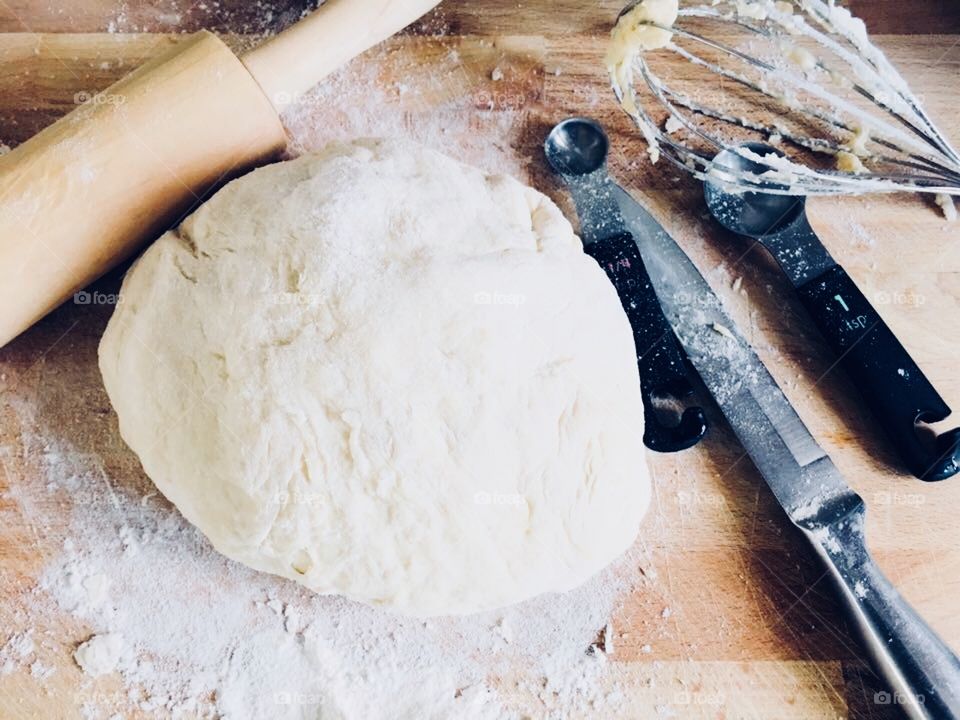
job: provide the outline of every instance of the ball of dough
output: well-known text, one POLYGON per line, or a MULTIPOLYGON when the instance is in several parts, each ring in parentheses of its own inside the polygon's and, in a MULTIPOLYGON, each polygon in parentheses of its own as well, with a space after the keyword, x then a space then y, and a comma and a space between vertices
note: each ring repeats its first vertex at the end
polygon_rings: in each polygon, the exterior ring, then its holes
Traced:
POLYGON ((227 556, 254 568, 295 580, 310 588, 413 615, 465 614, 512 604, 544 592, 570 590, 612 561, 633 542, 649 499, 650 483, 642 443, 643 415, 634 343, 617 294, 550 199, 506 176, 490 175, 414 144, 372 140, 331 146, 321 153, 262 168, 226 186, 184 223, 151 246, 130 271, 99 350, 101 372, 124 438, 160 491, 227 556))

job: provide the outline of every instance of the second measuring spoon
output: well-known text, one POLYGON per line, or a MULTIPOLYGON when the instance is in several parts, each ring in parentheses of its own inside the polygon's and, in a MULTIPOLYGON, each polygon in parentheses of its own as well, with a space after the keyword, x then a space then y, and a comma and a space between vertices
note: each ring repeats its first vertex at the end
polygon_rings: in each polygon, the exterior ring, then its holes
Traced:
MULTIPOLYGON (((752 160, 742 152, 763 156, 778 151, 761 143, 747 143, 739 149, 724 150, 712 161, 717 180, 705 182, 705 199, 712 214, 724 227, 738 234, 756 239, 771 253, 794 286, 809 314, 898 450, 909 471, 925 481, 942 480, 960 472, 960 427, 938 436, 924 424, 945 420, 951 410, 846 271, 834 260, 811 228, 805 213, 805 197, 772 192, 729 192, 723 183, 724 168, 751 171, 752 160)), ((771 190, 787 190, 782 186, 771 185, 771 190)))

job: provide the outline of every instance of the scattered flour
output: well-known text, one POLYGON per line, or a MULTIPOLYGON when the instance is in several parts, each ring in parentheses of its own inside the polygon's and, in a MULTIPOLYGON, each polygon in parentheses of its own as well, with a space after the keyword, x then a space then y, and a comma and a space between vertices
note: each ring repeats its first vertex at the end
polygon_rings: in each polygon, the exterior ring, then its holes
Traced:
POLYGON ((848 235, 853 246, 863 249, 869 249, 875 246, 875 240, 868 230, 858 223, 853 222, 848 224, 848 235))
POLYGON ((15 398, 25 457, 41 459, 35 472, 10 477, 9 509, 59 537, 38 585, 25 599, 17 620, 22 624, 0 649, 1 672, 27 670, 42 685, 51 671, 35 657, 36 634, 46 632, 44 642, 73 653, 82 670, 75 695, 88 717, 103 718, 136 710, 164 717, 305 719, 452 718, 495 720, 524 716, 514 707, 536 708, 536 717, 562 718, 572 714, 613 717, 624 694, 606 656, 613 651, 613 629, 609 623, 623 594, 640 581, 638 550, 578 590, 562 596, 544 596, 507 610, 469 617, 422 620, 399 617, 334 596, 317 596, 289 582, 244 568, 223 558, 161 497, 123 486, 107 474, 101 457, 78 451, 52 430, 37 427, 32 404, 15 398), (95 677, 116 670, 125 688, 121 694, 97 692, 95 677), (82 635, 72 643, 39 628, 62 627, 64 616, 73 617, 82 635), (605 639, 602 653, 590 649, 600 635, 605 639))
POLYGON ((6 675, 12 673, 29 658, 33 656, 35 648, 32 628, 21 632, 13 634, 0 649, 0 675, 6 675))
POLYGON ((77 665, 88 675, 96 677, 113 672, 118 669, 128 652, 124 639, 121 635, 113 633, 95 635, 78 647, 74 654, 77 665))
MULTIPOLYGON (((348 141, 361 137, 404 138, 435 148, 464 162, 476 165, 488 171, 509 174, 524 182, 530 181, 524 152, 517 152, 515 147, 522 141, 528 101, 522 94, 492 89, 479 78, 468 76, 458 50, 454 47, 430 60, 428 65, 403 65, 400 53, 390 52, 389 45, 366 54, 363 62, 351 63, 332 75, 310 92, 290 104, 283 117, 294 154, 318 150, 334 140, 348 141), (384 82, 387 77, 404 77, 417 72, 417 84, 384 82)), ((499 88, 504 73, 498 66, 489 78, 499 88)))
POLYGON ((725 338, 730 339, 736 339, 732 331, 724 325, 716 322, 713 322, 710 327, 715 332, 725 338))
POLYGON ((44 680, 50 677, 55 673, 55 668, 44 665, 41 661, 37 660, 29 665, 30 675, 40 680, 44 680))

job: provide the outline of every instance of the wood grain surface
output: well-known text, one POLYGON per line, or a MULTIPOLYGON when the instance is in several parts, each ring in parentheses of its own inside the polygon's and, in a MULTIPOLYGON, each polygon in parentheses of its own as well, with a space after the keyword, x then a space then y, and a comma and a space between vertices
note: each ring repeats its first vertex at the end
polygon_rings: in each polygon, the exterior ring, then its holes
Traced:
MULTIPOLYGON (((472 3, 444 2, 436 12, 326 83, 337 102, 287 119, 296 149, 311 149, 327 139, 375 128, 358 92, 340 92, 353 77, 375 78, 377 115, 396 118, 395 131, 423 139, 424 126, 442 143, 483 165, 492 156, 569 209, 569 203, 544 166, 540 145, 549 126, 569 114, 592 115, 606 124, 613 138, 611 169, 662 221, 697 263, 840 470, 868 502, 868 540, 880 564, 905 595, 956 650, 960 645, 960 477, 931 486, 897 471, 895 456, 764 252, 720 231, 707 220, 698 187, 671 168, 646 162, 643 143, 612 102, 601 64, 605 34, 620 6, 615 2, 480 0, 472 3)), ((677 709, 676 718, 897 718, 897 708, 874 702, 880 687, 843 621, 825 578, 713 407, 713 432, 698 448, 676 455, 650 456, 655 485, 654 505, 641 531, 657 579, 631 597, 613 627, 642 629, 643 644, 628 634, 618 643, 617 671, 632 689, 622 717, 652 717, 663 691, 679 681, 710 701, 677 709)), ((72 108, 79 94, 96 93, 194 28, 222 31, 237 48, 251 45, 252 34, 276 30, 298 17, 305 7, 290 0, 252 6, 239 0, 197 5, 188 0, 54 3, 47 0, 0 0, 0 140, 12 147, 72 108)), ((39 570, 62 539, 62 527, 36 527, 7 493, 37 468, 24 449, 8 400, 28 400, 42 422, 85 451, 99 454, 115 483, 148 492, 150 484, 122 442, 96 367, 96 348, 111 308, 68 303, 0 352, 0 445, 6 449, 0 475, 0 563, 0 644, 24 612, 39 570)), ((948 225, 929 201, 906 196, 815 200, 809 206, 812 223, 833 255, 848 269, 951 406, 960 409, 960 224, 948 225)), ((852 3, 950 138, 960 143, 960 5, 935 1, 861 0, 852 3)), ((80 717, 69 704, 73 641, 84 631, 65 622, 63 655, 53 659, 63 670, 52 697, 38 698, 36 684, 21 672, 0 677, 0 718, 80 717)), ((96 284, 103 292, 116 292, 119 271, 96 284)))

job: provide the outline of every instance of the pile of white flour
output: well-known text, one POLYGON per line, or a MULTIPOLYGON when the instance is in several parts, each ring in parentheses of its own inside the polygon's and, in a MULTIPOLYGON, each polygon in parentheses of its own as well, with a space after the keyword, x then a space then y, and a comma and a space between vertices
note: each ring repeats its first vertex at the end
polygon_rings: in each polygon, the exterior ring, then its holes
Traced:
POLYGON ((60 550, 48 559, 39 582, 16 615, 17 625, 0 637, 0 673, 30 672, 38 683, 63 682, 50 670, 54 664, 78 683, 74 697, 87 718, 111 718, 134 707, 154 715, 242 718, 510 718, 533 712, 542 717, 567 717, 576 712, 591 715, 615 708, 619 697, 609 657, 597 644, 607 633, 607 653, 615 645, 607 625, 623 593, 640 580, 636 553, 573 593, 543 597, 501 612, 469 617, 422 621, 398 617, 335 597, 316 596, 290 582, 254 572, 218 556, 205 541, 160 495, 141 496, 116 486, 97 457, 75 451, 52 430, 38 427, 31 404, 14 398, 21 429, 23 457, 41 459, 34 471, 11 477, 9 457, 4 459, 11 485, 2 504, 26 523, 56 539, 60 550), (115 669, 122 679, 122 692, 104 692, 95 676, 115 669), (76 620, 77 639, 67 639, 43 628, 72 626, 76 620), (68 660, 73 654, 85 673, 68 660))

